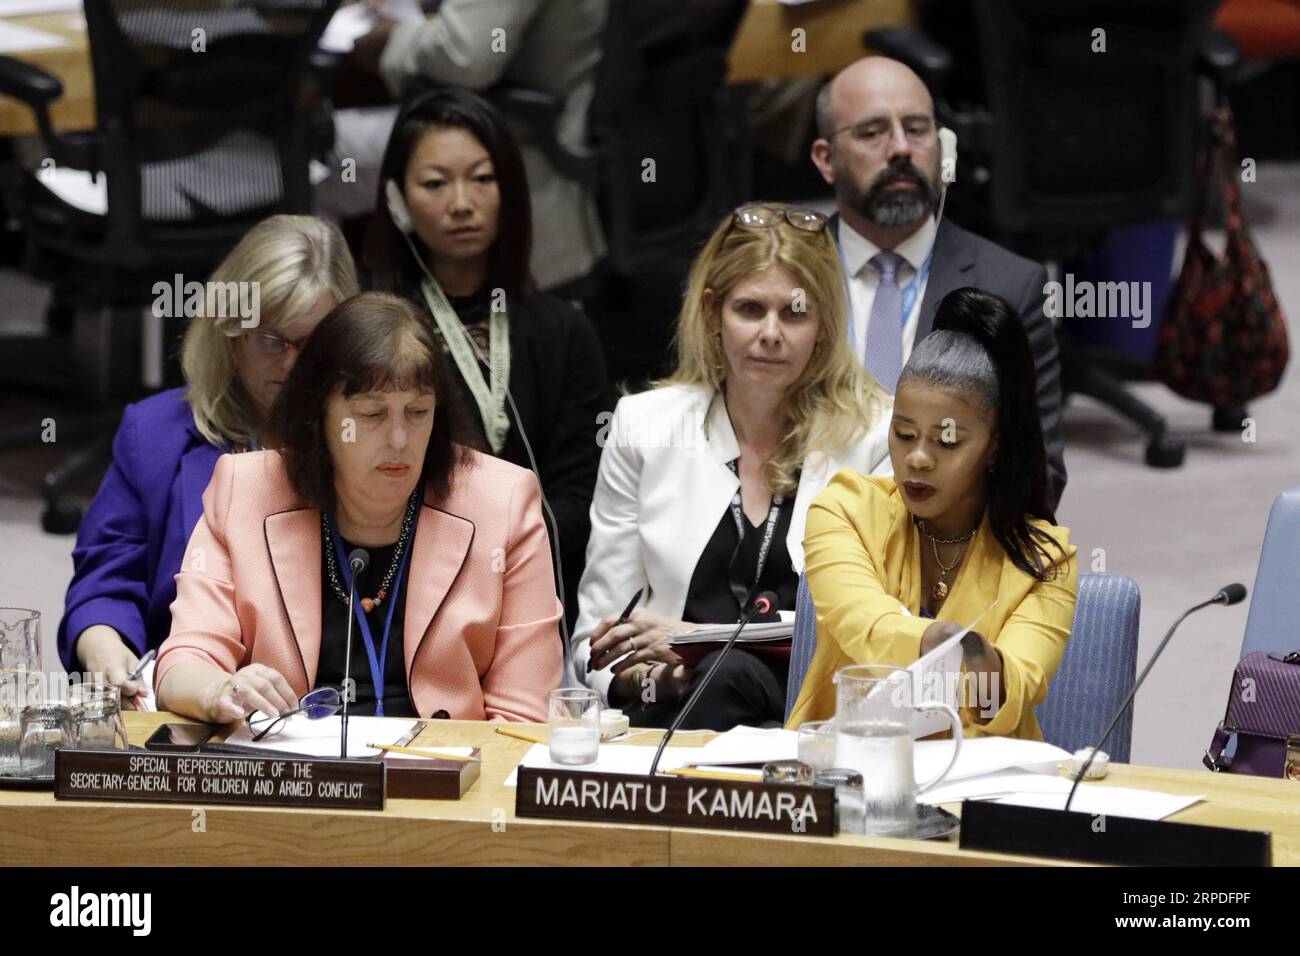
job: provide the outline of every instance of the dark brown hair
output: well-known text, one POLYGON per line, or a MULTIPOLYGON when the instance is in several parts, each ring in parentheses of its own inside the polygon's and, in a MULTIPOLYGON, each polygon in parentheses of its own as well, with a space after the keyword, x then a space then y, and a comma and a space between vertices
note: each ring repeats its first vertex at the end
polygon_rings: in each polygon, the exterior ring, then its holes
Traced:
POLYGON ((394 295, 369 292, 353 296, 335 307, 311 334, 269 413, 269 425, 282 454, 293 489, 309 506, 332 512, 335 506, 334 468, 325 431, 325 403, 339 387, 346 398, 363 392, 408 389, 433 392, 435 398, 434 421, 421 472, 421 486, 431 487, 440 500, 450 492, 456 470, 468 460, 464 411, 440 350, 436 347, 428 324, 411 303, 394 295))

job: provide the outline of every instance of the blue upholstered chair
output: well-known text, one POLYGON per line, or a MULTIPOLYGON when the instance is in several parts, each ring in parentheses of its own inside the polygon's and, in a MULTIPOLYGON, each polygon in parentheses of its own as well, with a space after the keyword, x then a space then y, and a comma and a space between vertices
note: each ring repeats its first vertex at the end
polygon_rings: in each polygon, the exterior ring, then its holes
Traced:
MULTIPOLYGON (((1078 599, 1070 638, 1060 667, 1049 685, 1047 700, 1035 708, 1046 741, 1070 751, 1095 745, 1135 682, 1141 594, 1134 579, 1120 575, 1080 574, 1078 599)), ((1131 708, 1120 722, 1105 749, 1113 762, 1129 763, 1132 737, 1132 712, 1131 708)))
POLYGON ((1300 553, 1300 485, 1282 492, 1275 500, 1270 512, 1260 557, 1240 656, 1256 651, 1288 653, 1300 649, 1300 579, 1296 572, 1296 558, 1300 553))
MULTIPOLYGON (((1124 575, 1080 575, 1078 600, 1071 636, 1060 668, 1049 686, 1048 699, 1035 709, 1047 741, 1071 751, 1094 744, 1132 687, 1135 677, 1141 595, 1135 582, 1124 575)), ((815 611, 805 580, 801 577, 797 602, 786 710, 788 718, 816 647, 815 611)), ((1105 749, 1113 761, 1128 762, 1131 748, 1132 711, 1123 718, 1105 749)))
POLYGON ((808 587, 806 576, 801 574, 796 599, 796 613, 789 670, 785 714, 787 721, 792 710, 816 648, 816 614, 808 587))

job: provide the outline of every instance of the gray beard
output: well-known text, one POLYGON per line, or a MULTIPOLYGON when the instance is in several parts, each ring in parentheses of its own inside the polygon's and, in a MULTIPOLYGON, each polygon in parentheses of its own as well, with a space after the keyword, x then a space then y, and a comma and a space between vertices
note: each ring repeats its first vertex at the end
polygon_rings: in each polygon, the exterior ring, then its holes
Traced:
POLYGON ((928 197, 918 192, 896 194, 887 192, 883 192, 870 201, 865 197, 856 197, 859 201, 853 204, 857 211, 869 221, 881 227, 892 228, 912 226, 920 222, 930 211, 930 203, 928 197))

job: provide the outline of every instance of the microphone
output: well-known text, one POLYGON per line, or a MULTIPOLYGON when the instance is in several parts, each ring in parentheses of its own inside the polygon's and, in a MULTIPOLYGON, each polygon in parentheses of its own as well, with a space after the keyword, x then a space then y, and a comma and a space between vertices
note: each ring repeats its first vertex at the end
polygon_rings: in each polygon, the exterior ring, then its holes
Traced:
POLYGON ((370 557, 367 551, 361 548, 354 548, 348 556, 351 580, 349 590, 348 613, 348 622, 345 647, 345 668, 343 684, 342 719, 340 757, 347 758, 348 723, 348 707, 352 691, 350 671, 352 638, 355 620, 355 597, 358 578, 369 567, 370 557))
POLYGON ((1195 612, 1213 604, 1228 606, 1240 603, 1247 596, 1247 589, 1241 583, 1233 583, 1222 588, 1213 598, 1195 605, 1180 615, 1169 629, 1137 679, 1131 691, 1119 710, 1115 715, 1100 741, 1092 751, 1076 776, 1063 810, 1068 812, 1078 786, 1091 765, 1097 753, 1106 743, 1120 720, 1132 704, 1136 693, 1182 621, 1195 612))
POLYGON ((750 607, 742 616, 735 629, 695 689, 670 726, 658 747, 649 772, 650 777, 654 778, 662 754, 667 744, 691 711, 704 690, 718 669, 722 661, 731 650, 742 631, 758 613, 766 614, 777 606, 778 598, 772 591, 763 591, 756 597, 750 607))

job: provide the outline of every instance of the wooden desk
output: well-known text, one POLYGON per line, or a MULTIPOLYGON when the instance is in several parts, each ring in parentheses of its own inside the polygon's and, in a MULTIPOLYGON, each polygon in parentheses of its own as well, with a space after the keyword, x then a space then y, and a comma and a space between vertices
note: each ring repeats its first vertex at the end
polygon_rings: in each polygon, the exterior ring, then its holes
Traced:
MULTIPOLYGON (((737 34, 730 56, 729 82, 750 82, 773 77, 795 77, 833 74, 865 53, 861 40, 863 32, 869 28, 910 23, 909 0, 823 0, 790 7, 771 0, 752 0, 737 34), (798 27, 805 31, 806 52, 792 51, 792 31, 798 27)), ((59 35, 69 41, 64 46, 13 54, 15 58, 37 65, 61 79, 65 95, 53 105, 52 118, 56 129, 67 132, 90 130, 95 124, 93 77, 84 20, 79 13, 69 12, 8 18, 9 22, 59 35)), ((36 125, 28 108, 10 97, 0 97, 0 138, 36 132, 36 125)))
MULTIPOLYGON (((83 15, 78 11, 7 18, 8 22, 58 35, 68 42, 63 46, 6 55, 43 68, 58 78, 64 86, 63 96, 54 102, 51 111, 52 122, 57 130, 71 132, 92 129, 95 125, 95 109, 92 67, 83 15)), ((34 133, 38 130, 32 113, 24 103, 6 96, 0 96, 0 138, 34 133)))
MULTIPOLYGON (((484 764, 480 780, 461 801, 390 800, 383 812, 267 809, 218 806, 203 807, 203 832, 195 832, 199 805, 61 802, 47 792, 0 790, 0 866, 149 865, 567 865, 923 865, 1055 865, 1053 861, 961 851, 954 841, 921 842, 843 835, 831 839, 590 823, 515 819, 515 790, 502 784, 530 744, 494 733, 494 725, 479 722, 435 721, 419 743, 481 746, 484 764)), ((1272 830, 1274 860, 1279 866, 1300 864, 1300 789, 1286 781, 1116 765, 1107 782, 1179 793, 1205 793, 1208 799, 1173 816, 1178 821, 1272 830)), ((128 714, 131 742, 142 743, 158 724, 176 717, 155 714, 128 714)), ((702 743, 703 734, 681 738, 683 746, 702 743)), ((654 734, 636 741, 652 745, 654 734)))
POLYGON ((771 0, 751 0, 730 51, 728 80, 735 84, 765 79, 832 75, 867 53, 861 38, 868 29, 912 24, 909 0, 823 0, 790 6, 771 0), (792 47, 795 28, 804 29, 804 52, 795 52, 792 47))

